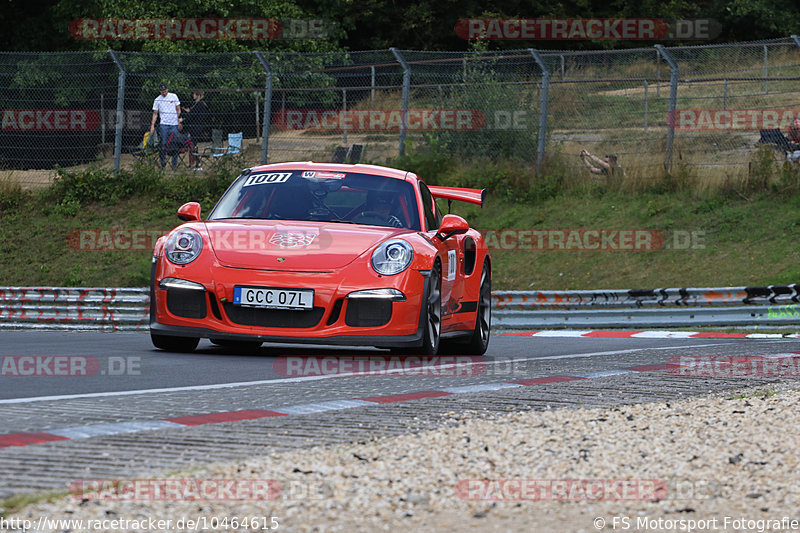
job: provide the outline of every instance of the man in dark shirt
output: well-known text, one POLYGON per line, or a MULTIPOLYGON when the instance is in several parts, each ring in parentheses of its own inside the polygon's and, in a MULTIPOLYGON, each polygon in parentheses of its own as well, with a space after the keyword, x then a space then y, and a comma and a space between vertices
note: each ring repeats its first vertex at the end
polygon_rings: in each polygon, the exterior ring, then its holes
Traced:
POLYGON ((192 94, 195 103, 190 107, 183 107, 184 114, 183 125, 186 132, 190 134, 195 144, 200 141, 204 141, 208 111, 208 107, 204 99, 204 91, 200 90, 195 90, 192 94))

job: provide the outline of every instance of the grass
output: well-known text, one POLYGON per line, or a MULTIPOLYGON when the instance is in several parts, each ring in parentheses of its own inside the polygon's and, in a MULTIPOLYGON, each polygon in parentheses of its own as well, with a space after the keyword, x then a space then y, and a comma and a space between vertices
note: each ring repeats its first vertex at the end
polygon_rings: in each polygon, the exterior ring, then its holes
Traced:
POLYGON ((467 209, 462 211, 475 227, 491 229, 507 228, 530 229, 653 229, 662 231, 682 246, 682 232, 703 232, 704 242, 688 249, 664 249, 653 251, 528 251, 518 250, 493 252, 495 278, 494 287, 500 289, 607 289, 677 287, 709 287, 797 283, 800 279, 799 253, 793 239, 786 237, 797 232, 800 225, 796 201, 776 202, 773 197, 750 201, 732 199, 718 202, 706 199, 698 199, 679 193, 664 195, 649 194, 629 195, 610 193, 599 198, 558 197, 533 205, 512 205, 488 202, 484 210, 467 209))
POLYGON ((760 389, 753 391, 748 391, 744 392, 731 396, 724 398, 727 400, 735 400, 751 398, 763 399, 775 396, 779 394, 779 391, 773 387, 768 389, 760 389))
POLYGON ((50 503, 62 498, 70 493, 66 491, 48 491, 33 493, 16 495, 0 501, 0 517, 8 517, 18 512, 22 509, 30 505, 45 501, 50 503))
MULTIPOLYGON (((494 289, 619 289, 673 287, 707 287, 800 283, 800 254, 793 238, 800 230, 800 198, 797 194, 798 177, 755 177, 748 183, 731 184, 728 191, 709 193, 676 183, 603 183, 554 168, 549 176, 538 176, 511 162, 474 162, 470 164, 427 157, 404 160, 434 184, 487 188, 491 192, 484 208, 454 202, 452 211, 465 217, 473 227, 485 230, 655 230, 663 233, 669 245, 652 251, 522 250, 493 249, 494 289)), ((78 230, 168 230, 180 223, 175 214, 180 204, 197 199, 206 214, 236 171, 211 178, 178 175, 166 178, 144 174, 124 176, 111 180, 99 170, 74 176, 66 174, 53 188, 34 193, 14 192, 15 201, 0 205, 0 252, 3 258, 0 285, 91 286, 144 286, 148 284, 152 239, 139 250, 90 251, 79 249, 78 230)))

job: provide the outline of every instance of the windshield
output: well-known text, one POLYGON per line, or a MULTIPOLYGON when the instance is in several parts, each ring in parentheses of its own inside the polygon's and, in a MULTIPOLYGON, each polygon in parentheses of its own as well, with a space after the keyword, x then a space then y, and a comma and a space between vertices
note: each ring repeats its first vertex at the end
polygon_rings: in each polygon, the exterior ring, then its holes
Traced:
POLYGON ((358 173, 327 171, 281 171, 247 173, 240 176, 223 196, 209 216, 207 220, 236 219, 254 219, 338 222, 420 230, 420 225, 414 188, 410 183, 399 179, 358 173))

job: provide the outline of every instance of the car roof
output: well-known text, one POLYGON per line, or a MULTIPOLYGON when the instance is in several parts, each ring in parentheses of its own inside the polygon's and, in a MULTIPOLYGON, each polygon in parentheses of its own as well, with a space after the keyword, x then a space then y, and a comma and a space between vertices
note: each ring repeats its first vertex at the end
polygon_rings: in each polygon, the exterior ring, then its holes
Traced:
POLYGON ((320 162, 303 161, 296 162, 287 162, 255 166, 251 168, 251 172, 260 172, 278 170, 298 170, 331 171, 348 172, 369 174, 376 175, 404 180, 408 178, 417 178, 414 174, 407 171, 375 165, 361 164, 347 164, 320 162))

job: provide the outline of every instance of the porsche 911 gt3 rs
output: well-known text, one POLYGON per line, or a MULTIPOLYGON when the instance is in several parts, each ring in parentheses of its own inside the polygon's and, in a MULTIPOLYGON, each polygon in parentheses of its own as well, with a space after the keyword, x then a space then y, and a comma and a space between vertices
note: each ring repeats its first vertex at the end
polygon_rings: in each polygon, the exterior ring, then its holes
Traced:
POLYGON ((184 223, 156 242, 152 266, 150 331, 154 346, 168 351, 193 351, 202 337, 222 346, 257 346, 264 342, 293 342, 374 346, 431 355, 445 345, 464 354, 484 354, 489 343, 491 322, 491 259, 482 236, 457 215, 441 213, 435 199, 483 204, 485 190, 428 186, 413 173, 374 165, 295 162, 260 166, 242 171, 204 221, 197 202, 186 203, 177 212, 184 223))

